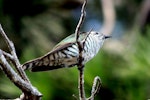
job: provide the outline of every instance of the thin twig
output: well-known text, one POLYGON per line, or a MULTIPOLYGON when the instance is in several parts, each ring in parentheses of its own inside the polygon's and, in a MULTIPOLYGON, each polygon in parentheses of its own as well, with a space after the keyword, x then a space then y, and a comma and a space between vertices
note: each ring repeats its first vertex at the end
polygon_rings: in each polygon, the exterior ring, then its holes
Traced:
POLYGON ((101 81, 100 77, 96 76, 94 79, 92 88, 91 92, 91 96, 86 100, 94 100, 95 95, 99 92, 101 85, 101 81))
MULTIPOLYGON (((9 40, 9 39, 5 33, 0 23, 0 32, 2 36, 5 40, 5 41, 7 44, 13 58, 13 59, 15 66, 16 70, 17 70, 19 75, 26 81, 29 83, 30 83, 30 82, 22 68, 20 63, 16 54, 16 52, 13 42, 9 40)), ((9 56, 8 55, 8 57, 9 57, 9 56)))
POLYGON ((75 32, 76 37, 76 41, 79 42, 79 38, 80 34, 79 36, 80 32, 81 25, 82 25, 86 15, 85 9, 87 2, 87 0, 84 0, 84 2, 82 6, 81 13, 81 15, 77 26, 75 32))
POLYGON ((86 15, 85 9, 87 2, 87 0, 84 0, 84 2, 82 6, 80 19, 76 28, 75 33, 76 38, 76 42, 78 46, 79 54, 78 64, 79 76, 79 84, 78 82, 79 86, 78 84, 79 92, 79 99, 82 100, 86 100, 84 88, 84 66, 83 62, 84 58, 82 57, 83 53, 83 43, 79 41, 80 31, 81 26, 83 23, 84 19, 86 15))
POLYGON ((3 55, 8 59, 12 61, 13 61, 13 56, 10 54, 4 51, 2 51, 3 55))
POLYGON ((88 36, 91 34, 92 28, 87 34, 84 40, 83 41, 82 45, 83 44, 84 47, 86 41, 87 41, 88 36))
MULTIPOLYGON (((79 81, 78 79, 79 83, 78 82, 79 86, 78 89, 79 87, 79 96, 80 100, 86 100, 84 88, 84 64, 83 66, 82 61, 83 60, 82 55, 82 53, 80 50, 80 60, 81 59, 79 63, 78 67, 79 73, 79 81)), ((85 44, 85 42, 87 38, 91 32, 91 29, 86 36, 82 43, 82 46, 84 46, 85 44)), ((83 47, 82 47, 82 51, 83 51, 83 47)))
POLYGON ((94 97, 99 91, 102 83, 100 77, 98 76, 97 75, 94 79, 91 93, 94 97))
POLYGON ((75 94, 71 95, 73 96, 75 100, 78 100, 77 96, 75 94))

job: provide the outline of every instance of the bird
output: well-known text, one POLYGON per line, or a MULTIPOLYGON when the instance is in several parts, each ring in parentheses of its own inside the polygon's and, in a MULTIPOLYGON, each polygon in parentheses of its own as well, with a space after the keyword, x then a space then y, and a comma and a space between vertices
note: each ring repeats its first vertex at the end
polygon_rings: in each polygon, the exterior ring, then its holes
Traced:
MULTIPOLYGON (((65 67, 69 68, 75 66, 79 64, 79 53, 78 44, 76 41, 76 36, 77 35, 73 34, 64 39, 59 43, 49 52, 43 56, 37 58, 26 62, 22 65, 23 70, 29 70, 33 72, 46 71, 62 68, 66 68, 65 67)), ((91 31, 89 32, 80 32, 79 38, 79 42, 84 43, 83 47, 83 51, 82 55, 83 59, 83 64, 85 64, 93 58, 98 52, 101 48, 103 44, 106 39, 111 37, 112 36, 103 35, 105 34, 95 31, 91 31)))

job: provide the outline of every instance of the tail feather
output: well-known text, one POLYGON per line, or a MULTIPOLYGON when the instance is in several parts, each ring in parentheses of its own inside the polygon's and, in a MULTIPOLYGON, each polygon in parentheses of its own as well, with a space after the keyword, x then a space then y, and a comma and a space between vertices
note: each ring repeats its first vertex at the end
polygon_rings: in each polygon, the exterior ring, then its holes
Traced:
POLYGON ((31 70, 32 72, 32 68, 38 65, 38 61, 40 61, 38 59, 36 60, 29 61, 23 64, 22 66, 23 70, 31 70))
POLYGON ((40 58, 33 60, 30 61, 25 63, 25 64, 22 65, 23 70, 29 70, 33 72, 42 71, 46 71, 60 68, 65 67, 62 65, 54 65, 54 63, 53 62, 55 61, 50 61, 47 57, 42 57, 44 58, 40 58))
POLYGON ((42 71, 46 71, 60 68, 65 67, 61 65, 62 66, 58 65, 57 66, 43 65, 45 64, 41 61, 37 60, 32 60, 34 61, 30 61, 24 64, 23 64, 22 68, 24 69, 22 70, 29 70, 33 72, 42 71))

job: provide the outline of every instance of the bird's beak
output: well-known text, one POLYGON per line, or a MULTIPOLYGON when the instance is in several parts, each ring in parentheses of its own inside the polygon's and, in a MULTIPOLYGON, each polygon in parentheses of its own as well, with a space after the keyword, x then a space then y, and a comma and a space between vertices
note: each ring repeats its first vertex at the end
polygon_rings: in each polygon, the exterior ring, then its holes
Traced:
POLYGON ((111 38, 113 36, 104 36, 104 39, 111 38))

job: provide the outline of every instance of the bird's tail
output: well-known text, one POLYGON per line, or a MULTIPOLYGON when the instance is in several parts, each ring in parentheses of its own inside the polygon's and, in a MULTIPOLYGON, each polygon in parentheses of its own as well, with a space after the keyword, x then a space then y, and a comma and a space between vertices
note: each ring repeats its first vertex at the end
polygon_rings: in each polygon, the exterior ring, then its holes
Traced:
POLYGON ((49 57, 49 55, 46 56, 32 60, 27 62, 22 65, 23 70, 29 70, 33 72, 44 71, 46 71, 60 68, 65 67, 61 65, 55 64, 55 61, 54 60, 50 60, 49 57))
POLYGON ((40 59, 35 59, 30 61, 29 61, 23 64, 22 66, 23 70, 27 70, 34 71, 33 69, 41 64, 42 66, 42 61, 41 63, 40 59))

